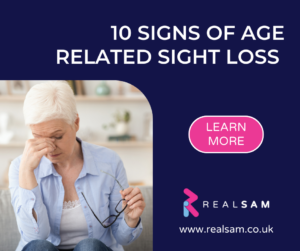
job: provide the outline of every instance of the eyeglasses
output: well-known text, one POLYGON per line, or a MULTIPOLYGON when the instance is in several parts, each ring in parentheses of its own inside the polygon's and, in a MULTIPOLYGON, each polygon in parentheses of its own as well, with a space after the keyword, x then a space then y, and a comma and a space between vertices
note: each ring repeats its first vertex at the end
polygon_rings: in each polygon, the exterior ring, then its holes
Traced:
MULTIPOLYGON (((111 226, 117 219, 123 211, 127 208, 127 203, 126 206, 120 211, 117 209, 121 202, 121 206, 123 201, 124 200, 125 202, 125 199, 122 199, 119 201, 115 208, 115 210, 117 214, 115 215, 111 215, 106 218, 103 222, 100 221, 92 209, 87 201, 87 200, 82 192, 81 192, 88 206, 95 217, 104 228, 107 228, 111 226)), ((112 177, 113 177, 120 187, 123 192, 124 190, 124 189, 116 178, 112 175, 108 173, 101 170, 100 170, 101 172, 111 176, 112 177)))

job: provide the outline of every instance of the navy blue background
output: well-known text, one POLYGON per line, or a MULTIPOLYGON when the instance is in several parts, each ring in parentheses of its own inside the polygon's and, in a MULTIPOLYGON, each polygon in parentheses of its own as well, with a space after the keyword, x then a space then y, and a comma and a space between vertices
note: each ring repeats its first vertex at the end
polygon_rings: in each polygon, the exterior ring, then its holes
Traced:
POLYGON ((179 3, 162 1, 158 4, 142 2, 131 3, 117 2, 112 3, 96 2, 63 1, 57 5, 37 2, 30 6, 26 2, 1 7, 0 25, 1 29, 0 55, 1 79, 49 79, 120 80, 128 82, 139 88, 147 97, 153 110, 154 124, 154 250, 293 250, 298 247, 299 229, 299 131, 299 41, 297 7, 285 2, 239 2, 211 1, 210 5, 199 2, 184 1, 179 3), (249 154, 203 154, 196 151, 189 143, 188 130, 193 120, 204 115, 249 115, 260 121, 265 131, 264 141, 259 149, 249 154), (97 65, 56 65, 56 49, 88 49, 95 59, 101 49, 148 49, 152 54, 152 61, 146 65, 123 65, 121 58, 118 65, 101 63, 97 65), (139 41, 137 29, 140 25, 157 26, 166 25, 178 27, 196 25, 200 26, 201 40, 193 41, 165 41, 157 40, 139 41), (191 64, 159 65, 157 53, 160 49, 191 50, 197 49, 200 54, 203 49, 220 49, 217 58, 217 64, 213 65, 210 58, 205 66, 200 59, 197 65, 191 64), (275 65, 264 64, 226 65, 226 49, 230 49, 236 58, 240 50, 278 49, 280 61, 275 65), (273 227, 274 234, 180 234, 179 227, 218 227, 224 225, 230 227, 273 227), (262 25, 283 25, 284 41, 240 40, 247 25, 255 30, 262 25), (212 25, 235 25, 235 35, 226 40, 211 41, 206 36, 206 29, 212 25), (183 218, 183 201, 187 198, 183 191, 186 187, 199 195, 199 200, 193 204, 200 213, 199 217, 183 218), (270 200, 271 209, 232 209, 232 200, 240 207, 241 200, 248 200, 248 208, 252 201, 270 200), (114 41, 111 25, 129 25, 132 31, 131 39, 114 41), (230 204, 230 209, 202 209, 202 200, 219 202, 219 208, 225 200, 230 204))

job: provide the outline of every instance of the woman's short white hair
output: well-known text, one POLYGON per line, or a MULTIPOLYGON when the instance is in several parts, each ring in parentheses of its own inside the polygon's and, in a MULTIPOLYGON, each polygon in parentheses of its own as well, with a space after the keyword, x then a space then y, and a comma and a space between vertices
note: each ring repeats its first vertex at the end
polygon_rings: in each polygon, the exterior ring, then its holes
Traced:
POLYGON ((24 116, 25 120, 25 125, 37 124, 43 122, 55 119, 64 119, 68 124, 73 125, 77 117, 77 112, 75 99, 73 91, 66 81, 49 81, 39 84, 35 85, 30 89, 25 98, 23 109, 24 116))

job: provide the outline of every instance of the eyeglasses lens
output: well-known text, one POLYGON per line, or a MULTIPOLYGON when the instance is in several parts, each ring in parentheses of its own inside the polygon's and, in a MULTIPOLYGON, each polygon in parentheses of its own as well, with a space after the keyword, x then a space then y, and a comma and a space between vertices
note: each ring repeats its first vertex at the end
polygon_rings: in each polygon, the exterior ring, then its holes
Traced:
POLYGON ((116 219, 116 216, 110 216, 106 219, 105 219, 103 223, 101 223, 105 226, 108 226, 112 224, 116 219))

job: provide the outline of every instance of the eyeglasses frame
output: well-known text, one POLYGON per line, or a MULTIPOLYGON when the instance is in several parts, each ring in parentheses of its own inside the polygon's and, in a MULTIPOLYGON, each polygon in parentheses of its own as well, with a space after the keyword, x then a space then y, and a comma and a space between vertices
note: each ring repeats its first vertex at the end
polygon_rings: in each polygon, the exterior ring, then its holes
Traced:
MULTIPOLYGON (((95 217, 102 226, 102 227, 107 228, 111 226, 117 219, 120 215, 127 207, 129 205, 125 204, 127 205, 119 212, 117 209, 117 208, 120 203, 120 202, 124 200, 125 202, 125 199, 121 199, 118 203, 115 208, 115 211, 119 214, 115 215, 111 215, 106 218, 103 222, 101 222, 92 209, 87 201, 87 200, 84 194, 83 193, 82 191, 81 193, 91 211, 95 217), (111 224, 107 225, 103 225, 104 222, 109 218, 111 217, 115 217, 115 219, 111 224)), ((100 171, 109 175, 115 179, 118 184, 121 188, 122 191, 124 191, 124 189, 116 178, 112 175, 108 173, 101 170, 100 171)))

